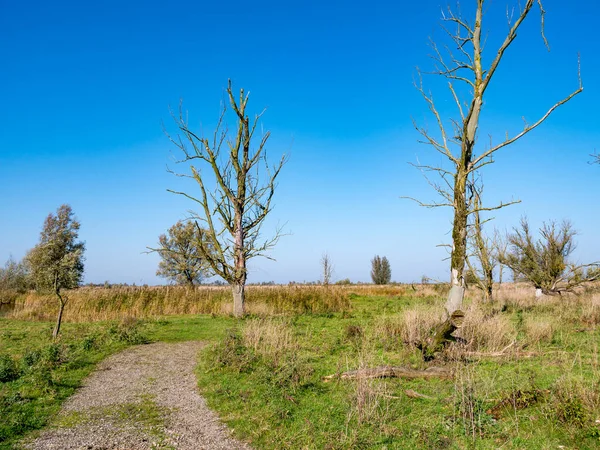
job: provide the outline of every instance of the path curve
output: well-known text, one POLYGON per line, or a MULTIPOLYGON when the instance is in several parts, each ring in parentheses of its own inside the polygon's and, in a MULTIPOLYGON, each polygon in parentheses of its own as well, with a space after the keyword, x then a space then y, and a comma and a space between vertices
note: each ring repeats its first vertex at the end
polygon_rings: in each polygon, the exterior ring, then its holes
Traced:
POLYGON ((114 450, 176 449, 185 450, 231 450, 250 450, 249 446, 232 438, 229 431, 206 405, 205 401, 198 393, 196 377, 194 373, 198 352, 205 344, 197 341, 176 343, 156 343, 129 348, 104 360, 93 374, 85 380, 82 388, 66 401, 54 425, 42 432, 35 440, 25 444, 25 448, 39 450, 59 449, 114 450))

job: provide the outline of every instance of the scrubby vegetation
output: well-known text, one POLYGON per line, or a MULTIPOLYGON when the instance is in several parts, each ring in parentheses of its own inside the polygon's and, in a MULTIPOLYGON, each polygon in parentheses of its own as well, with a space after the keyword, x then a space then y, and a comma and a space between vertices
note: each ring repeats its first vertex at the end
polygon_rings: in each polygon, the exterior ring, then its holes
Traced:
POLYGON ((84 324, 72 325, 67 328, 62 340, 50 342, 52 326, 44 322, 31 322, 13 321, 2 319, 0 338, 0 426, 0 448, 10 448, 11 443, 25 433, 43 427, 58 410, 61 402, 74 392, 83 378, 90 373, 96 363, 111 353, 123 349, 126 345, 145 342, 141 334, 139 322, 128 320, 106 326, 106 324, 84 324))
POLYGON ((241 437, 249 437, 256 448, 549 448, 556 446, 594 448, 600 444, 600 369, 597 363, 598 317, 585 311, 598 311, 599 294, 588 293, 580 297, 548 298, 540 302, 529 301, 532 291, 521 292, 508 287, 505 297, 492 304, 479 304, 471 298, 463 327, 456 333, 460 338, 431 362, 425 364, 415 344, 426 337, 443 312, 443 299, 429 297, 418 299, 403 295, 354 296, 351 312, 337 313, 330 317, 298 316, 283 318, 249 318, 227 332, 227 338, 203 352, 198 373, 201 388, 211 404, 241 437), (453 380, 431 379, 340 379, 324 384, 323 377, 349 370, 385 365, 422 369, 439 365, 453 371, 453 380))
MULTIPOLYGON (((250 288, 250 305, 262 305, 241 321, 232 318, 227 309, 211 309, 212 314, 152 316, 158 310, 174 311, 181 307, 170 302, 188 296, 184 308, 192 308, 195 291, 170 288, 168 301, 158 299, 168 288, 129 289, 135 301, 119 303, 102 316, 97 302, 116 298, 124 289, 81 289, 73 299, 60 342, 50 343, 51 323, 0 318, 0 415, 5 419, 0 426, 0 440, 6 448, 26 433, 47 425, 63 401, 102 358, 127 346, 151 341, 200 339, 210 342, 200 355, 197 373, 201 390, 212 406, 240 437, 260 449, 301 448, 557 448, 596 448, 600 443, 600 367, 598 363, 600 292, 590 289, 578 296, 548 297, 536 301, 533 290, 510 284, 501 286, 494 303, 479 303, 479 290, 469 293, 464 325, 455 333, 459 339, 426 363, 417 347, 443 315, 444 289, 443 285, 250 288), (434 366, 451 371, 452 379, 366 379, 323 378, 350 370, 390 365, 419 370, 434 366), (76 319, 95 320, 120 313, 124 318, 107 322, 73 323, 76 319)), ((29 298, 29 309, 16 310, 13 315, 32 314, 41 298, 29 298)), ((211 305, 230 305, 228 291, 211 290, 215 296, 222 295, 223 303, 211 300, 211 305)))

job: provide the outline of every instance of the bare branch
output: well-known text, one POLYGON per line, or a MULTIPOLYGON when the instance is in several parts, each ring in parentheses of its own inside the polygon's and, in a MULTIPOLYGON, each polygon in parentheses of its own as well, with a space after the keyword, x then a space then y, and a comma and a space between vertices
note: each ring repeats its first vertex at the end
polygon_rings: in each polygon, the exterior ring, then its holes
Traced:
POLYGON ((581 85, 578 89, 562 100, 553 105, 540 119, 533 124, 524 128, 520 133, 511 138, 506 140, 486 151, 473 161, 472 165, 475 166, 483 159, 489 156, 501 148, 513 143, 537 127, 547 119, 553 111, 570 100, 583 91, 583 87, 581 85))

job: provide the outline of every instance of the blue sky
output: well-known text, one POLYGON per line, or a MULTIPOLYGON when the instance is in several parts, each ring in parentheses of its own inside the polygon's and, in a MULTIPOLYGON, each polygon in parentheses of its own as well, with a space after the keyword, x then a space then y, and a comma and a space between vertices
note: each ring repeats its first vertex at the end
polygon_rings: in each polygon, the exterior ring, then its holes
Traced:
MULTIPOLYGON (((267 107, 262 125, 273 133, 267 150, 274 158, 286 152, 291 158, 282 172, 273 213, 262 228, 267 234, 283 223, 288 234, 271 253, 276 262, 256 258, 250 265, 250 282, 318 280, 320 255, 328 251, 335 267, 334 278, 369 282, 370 259, 376 254, 389 257, 394 281, 420 280, 423 273, 438 279, 449 278, 445 250, 435 245, 450 241, 451 210, 427 210, 399 197, 410 196, 432 201, 436 195, 409 162, 441 163, 430 147, 420 145, 411 120, 434 126, 425 103, 413 86, 416 65, 424 70, 432 69, 428 39, 444 40, 438 21, 447 2, 272 2, 158 2, 154 1, 54 2, 0 0, 0 56, 2 60, 0 122, 0 262, 12 255, 19 260, 38 240, 45 215, 70 202, 82 225, 80 236, 87 243, 86 282, 161 283, 155 275, 158 256, 144 253, 170 225, 185 217, 192 203, 165 191, 181 185, 164 169, 177 153, 162 132, 162 123, 173 131, 168 106, 176 107, 181 97, 193 123, 209 132, 215 124, 228 78, 251 93, 250 106, 256 113, 267 107)), ((598 192, 600 166, 587 164, 589 154, 600 147, 600 131, 597 107, 600 103, 598 38, 594 32, 600 4, 545 0, 546 32, 552 51, 546 51, 539 33, 539 14, 536 9, 527 20, 489 88, 479 131, 480 143, 519 131, 523 115, 530 123, 577 86, 577 52, 580 56, 585 91, 553 114, 547 122, 517 144, 497 152, 496 162, 483 171, 487 203, 518 198, 523 202, 496 213, 494 225, 503 230, 514 226, 525 213, 536 228, 545 220, 569 218, 579 232, 576 260, 584 262, 600 259, 598 192)), ((506 32, 506 1, 490 1, 483 24, 489 26, 488 49, 491 55, 506 32)), ((445 118, 456 116, 443 81, 430 76, 423 81, 433 93, 445 118)), ((463 12, 469 14, 468 2, 462 2, 463 12)))

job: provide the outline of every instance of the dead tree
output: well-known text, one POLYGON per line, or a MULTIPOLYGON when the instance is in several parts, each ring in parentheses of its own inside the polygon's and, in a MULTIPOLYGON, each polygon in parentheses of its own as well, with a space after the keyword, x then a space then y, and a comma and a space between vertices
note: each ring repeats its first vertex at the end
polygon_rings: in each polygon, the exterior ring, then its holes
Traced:
POLYGON ((494 231, 493 245, 498 269, 498 283, 502 285, 503 279, 503 274, 505 265, 503 263, 503 259, 508 249, 508 242, 501 234, 496 228, 494 231))
POLYGON ((199 233, 198 250, 208 263, 215 274, 222 278, 232 286, 234 306, 233 310, 236 318, 245 314, 245 286, 247 278, 247 261, 257 256, 267 256, 266 251, 273 247, 282 235, 278 229, 272 237, 262 240, 260 234, 261 226, 273 207, 272 200, 276 187, 276 180, 286 160, 285 154, 273 168, 268 162, 265 147, 270 135, 268 131, 258 138, 258 144, 252 144, 262 112, 251 121, 246 110, 249 97, 242 88, 237 101, 229 80, 227 90, 228 102, 236 123, 235 130, 230 134, 225 120, 229 108, 224 104, 216 127, 211 139, 199 135, 192 131, 180 105, 178 116, 172 115, 181 133, 174 137, 166 135, 183 153, 183 158, 176 162, 189 164, 191 175, 172 172, 176 175, 193 179, 198 184, 199 196, 169 189, 170 192, 184 196, 199 205, 201 211, 192 213, 199 233), (208 168, 203 173, 196 163, 208 168))
POLYGON ((324 253, 321 259, 322 275, 322 282, 324 286, 328 286, 331 282, 332 277, 334 268, 330 257, 328 253, 324 253))
POLYGON ((483 183, 473 176, 470 186, 471 193, 470 195, 473 212, 471 216, 472 222, 469 227, 467 244, 468 252, 467 256, 465 260, 470 273, 474 275, 474 280, 475 286, 483 292, 484 302, 491 302, 493 297, 494 271, 497 261, 494 245, 494 241, 484 234, 483 225, 491 219, 481 219, 480 209, 481 205, 481 196, 483 189, 483 183))
POLYGON ((504 54, 515 40, 519 29, 537 3, 541 17, 541 34, 544 41, 544 11, 541 0, 526 0, 515 16, 507 15, 508 31, 500 46, 489 55, 484 49, 485 34, 483 25, 485 0, 470 0, 476 3, 475 18, 471 21, 449 8, 442 16, 442 22, 455 28, 444 28, 451 45, 444 44, 444 52, 432 41, 435 69, 432 73, 443 77, 447 80, 450 93, 456 105, 459 117, 446 120, 438 110, 432 94, 424 89, 420 71, 417 86, 435 119, 439 131, 435 134, 415 124, 416 128, 424 138, 422 142, 430 145, 449 162, 450 170, 441 166, 414 164, 427 176, 427 172, 434 172, 442 181, 427 180, 444 200, 438 202, 426 203, 413 199, 425 207, 451 206, 454 213, 452 233, 451 270, 451 287, 446 306, 449 314, 461 308, 464 295, 464 271, 467 255, 467 228, 469 216, 477 212, 490 211, 507 206, 511 202, 489 207, 472 207, 467 196, 467 188, 470 175, 491 163, 497 151, 515 142, 543 123, 553 111, 583 91, 580 75, 578 89, 553 105, 534 123, 526 123, 521 131, 497 143, 490 142, 490 146, 476 151, 477 137, 480 116, 488 87, 503 59, 504 54), (484 61, 492 62, 484 67, 484 61))

